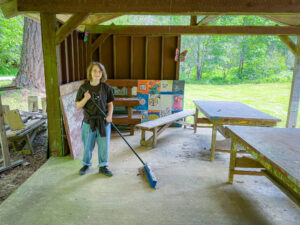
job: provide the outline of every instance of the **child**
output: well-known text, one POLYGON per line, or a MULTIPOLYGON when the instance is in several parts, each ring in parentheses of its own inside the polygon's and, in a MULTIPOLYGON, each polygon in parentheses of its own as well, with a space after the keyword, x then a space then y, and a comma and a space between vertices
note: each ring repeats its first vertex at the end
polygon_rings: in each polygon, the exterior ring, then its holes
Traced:
POLYGON ((111 126, 113 110, 113 106, 114 96, 111 87, 105 83, 107 76, 106 70, 102 64, 98 62, 92 62, 87 69, 87 82, 81 85, 76 96, 76 108, 78 109, 83 108, 84 116, 82 127, 82 139, 84 146, 83 160, 82 161, 83 167, 79 171, 80 175, 84 175, 92 164, 91 162, 92 154, 96 140, 98 147, 98 161, 99 173, 103 174, 110 177, 114 174, 108 169, 108 153, 111 131, 111 126), (105 118, 101 115, 100 111, 91 99, 92 98, 107 116, 105 118))

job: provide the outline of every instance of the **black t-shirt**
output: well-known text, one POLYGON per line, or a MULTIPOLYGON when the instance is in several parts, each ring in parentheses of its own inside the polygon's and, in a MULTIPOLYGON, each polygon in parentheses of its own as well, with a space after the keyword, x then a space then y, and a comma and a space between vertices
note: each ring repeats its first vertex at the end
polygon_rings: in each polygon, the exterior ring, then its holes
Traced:
MULTIPOLYGON (((107 103, 114 101, 114 97, 113 92, 111 86, 105 83, 101 82, 96 86, 92 86, 89 81, 81 85, 77 93, 76 100, 74 101, 78 102, 81 101, 84 97, 84 93, 88 90, 91 96, 100 107, 105 114, 107 115, 108 112, 107 103)), ((95 120, 95 116, 101 116, 101 114, 97 107, 92 101, 93 100, 89 99, 83 108, 84 112, 84 119, 83 121, 90 124, 92 129, 93 130, 94 130, 94 126, 98 127, 100 132, 101 136, 103 136, 103 132, 100 131, 104 130, 102 125, 106 125, 104 120, 102 116, 100 123, 102 124, 98 124, 95 120)))

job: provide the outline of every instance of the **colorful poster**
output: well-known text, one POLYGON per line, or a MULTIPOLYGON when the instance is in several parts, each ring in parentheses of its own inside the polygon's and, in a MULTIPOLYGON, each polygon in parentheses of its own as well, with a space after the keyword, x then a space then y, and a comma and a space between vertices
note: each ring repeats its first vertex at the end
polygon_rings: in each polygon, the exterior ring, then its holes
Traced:
POLYGON ((171 80, 162 80, 161 83, 160 93, 163 94, 172 94, 172 87, 173 89, 172 85, 173 81, 171 80))
POLYGON ((159 80, 149 80, 149 94, 159 94, 160 92, 161 81, 159 80))
POLYGON ((160 111, 158 110, 149 110, 148 113, 148 120, 154 120, 159 118, 160 116, 160 111))
POLYGON ((148 110, 143 110, 139 111, 141 112, 141 122, 145 122, 148 121, 148 110))
POLYGON ((160 116, 163 117, 167 116, 172 114, 172 110, 171 107, 167 107, 167 108, 161 110, 160 112, 160 116))
POLYGON ((137 94, 137 98, 139 99, 139 106, 137 107, 133 107, 134 109, 139 110, 148 110, 149 96, 148 94, 137 94))
POLYGON ((140 94, 148 94, 149 90, 149 81, 147 80, 139 80, 138 82, 137 93, 140 94))
POLYGON ((148 109, 151 110, 160 110, 160 96, 161 98, 160 94, 153 94, 155 95, 149 94, 149 98, 148 109))
POLYGON ((172 90, 173 94, 179 94, 183 95, 184 91, 184 89, 185 81, 183 80, 174 80, 173 83, 173 88, 172 90))
POLYGON ((173 105, 172 109, 175 110, 183 110, 183 95, 174 95, 173 98, 173 105))

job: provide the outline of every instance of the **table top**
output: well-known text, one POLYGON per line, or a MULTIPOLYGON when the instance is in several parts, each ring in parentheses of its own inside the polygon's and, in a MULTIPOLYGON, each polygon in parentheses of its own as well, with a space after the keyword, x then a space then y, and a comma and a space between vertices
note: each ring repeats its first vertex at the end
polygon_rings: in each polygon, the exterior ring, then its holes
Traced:
POLYGON ((194 102, 197 108, 198 108, 209 120, 222 118, 223 119, 248 120, 259 121, 263 120, 266 121, 274 121, 278 122, 281 121, 280 119, 267 114, 256 109, 239 102, 231 101, 202 101, 194 100, 194 102))
POLYGON ((262 127, 230 126, 226 126, 226 128, 241 140, 249 145, 254 151, 262 156, 265 160, 269 162, 275 167, 280 170, 283 174, 300 186, 300 128, 280 128, 262 127))

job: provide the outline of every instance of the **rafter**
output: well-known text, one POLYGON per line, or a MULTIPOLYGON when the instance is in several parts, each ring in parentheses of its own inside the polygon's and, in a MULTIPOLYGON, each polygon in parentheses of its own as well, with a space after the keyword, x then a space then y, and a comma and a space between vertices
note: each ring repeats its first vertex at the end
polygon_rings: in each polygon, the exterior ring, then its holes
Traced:
POLYGON ((210 16, 206 16, 199 21, 198 25, 207 25, 214 21, 217 17, 220 17, 216 15, 212 15, 210 16))
POLYGON ((104 34, 103 34, 98 37, 93 43, 91 49, 92 54, 99 46, 100 45, 111 35, 108 33, 104 34))
POLYGON ((19 13, 17 9, 17 0, 10 0, 12 1, 5 0, 1 0, 0 5, 1 8, 4 16, 7 20, 8 19, 12 17, 17 16, 19 13))
POLYGON ((291 51, 296 57, 297 53, 297 46, 288 36, 284 35, 278 35, 278 36, 281 40, 281 41, 285 43, 285 44, 291 51))
POLYGON ((60 44, 73 30, 87 18, 88 14, 84 13, 80 14, 77 14, 73 15, 70 19, 59 28, 56 33, 56 44, 60 44))
POLYGON ((103 26, 100 25, 96 26, 86 26, 86 29, 91 33, 100 33, 121 34, 144 35, 160 35, 165 34, 178 35, 182 34, 201 35, 209 35, 207 34, 216 35, 291 35, 300 34, 300 28, 294 27, 267 26, 192 26, 194 27, 188 26, 137 26, 131 25, 127 26, 123 25, 103 26))
POLYGON ((300 13, 300 7, 299 0, 288 1, 276 0, 249 0, 245 1, 237 0, 228 0, 224 1, 216 0, 196 0, 198 1, 191 0, 179 1, 167 0, 163 1, 159 0, 138 0, 140 1, 132 0, 128 0, 120 7, 119 1, 103 0, 102 1, 96 0, 66 0, 62 1, 58 0, 18 0, 18 11, 36 11, 58 13, 106 13, 111 14, 115 13, 130 14, 176 14, 197 15, 202 14, 206 15, 225 14, 283 14, 300 13))

